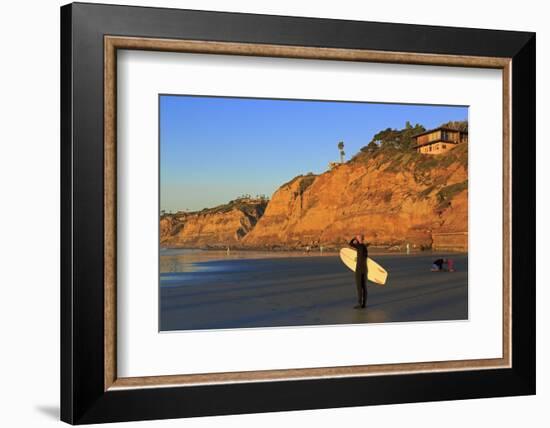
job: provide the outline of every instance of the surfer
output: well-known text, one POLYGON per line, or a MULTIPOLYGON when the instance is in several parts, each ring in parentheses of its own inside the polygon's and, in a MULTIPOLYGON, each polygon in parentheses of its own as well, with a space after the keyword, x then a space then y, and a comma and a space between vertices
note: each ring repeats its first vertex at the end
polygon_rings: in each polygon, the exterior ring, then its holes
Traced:
POLYGON ((357 288, 358 305, 354 306, 355 309, 366 308, 367 296, 366 279, 368 274, 367 267, 367 263, 368 251, 367 246, 364 242, 364 235, 360 234, 350 240, 349 245, 356 249, 357 253, 355 275, 356 288, 357 288))

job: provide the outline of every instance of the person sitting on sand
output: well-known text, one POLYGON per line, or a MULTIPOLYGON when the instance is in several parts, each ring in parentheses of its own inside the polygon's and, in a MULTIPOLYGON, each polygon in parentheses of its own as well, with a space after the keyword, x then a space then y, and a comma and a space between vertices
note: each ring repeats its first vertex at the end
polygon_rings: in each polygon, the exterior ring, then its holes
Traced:
POLYGON ((355 279, 357 291, 358 303, 354 308, 356 309, 365 308, 367 300, 367 295, 366 280, 368 275, 367 264, 368 251, 367 246, 364 242, 364 235, 360 234, 350 240, 349 245, 354 248, 357 252, 355 275, 355 279))
POLYGON ((446 264, 448 259, 440 258, 433 262, 431 270, 433 272, 439 272, 443 271, 443 264, 446 264))

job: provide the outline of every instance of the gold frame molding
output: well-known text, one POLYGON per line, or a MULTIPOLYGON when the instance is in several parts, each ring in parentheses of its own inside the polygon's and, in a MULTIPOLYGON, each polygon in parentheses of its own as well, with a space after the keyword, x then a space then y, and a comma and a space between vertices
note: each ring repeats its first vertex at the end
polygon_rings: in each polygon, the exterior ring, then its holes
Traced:
POLYGON ((317 378, 353 377, 360 376, 505 368, 511 367, 511 337, 512 333, 511 296, 511 190, 512 176, 511 153, 511 58, 427 54, 396 52, 257 44, 108 36, 104 36, 104 390, 152 387, 185 386, 209 384, 290 380, 317 378), (116 355, 117 328, 116 311, 116 191, 117 185, 116 154, 116 105, 117 49, 271 57, 427 65, 467 67, 501 69, 503 84, 503 268, 503 320, 502 327, 503 341, 502 358, 373 365, 253 371, 117 378, 116 355))

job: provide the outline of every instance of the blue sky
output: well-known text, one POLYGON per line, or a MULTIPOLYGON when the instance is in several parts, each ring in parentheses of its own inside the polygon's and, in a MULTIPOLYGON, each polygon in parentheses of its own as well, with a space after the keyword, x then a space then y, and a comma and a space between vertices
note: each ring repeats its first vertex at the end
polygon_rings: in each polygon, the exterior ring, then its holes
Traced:
POLYGON ((340 102, 160 95, 160 171, 161 209, 168 211, 197 210, 225 203, 242 194, 265 194, 269 196, 282 184, 298 175, 310 172, 320 173, 326 170, 329 162, 339 160, 338 142, 344 140, 347 160, 369 142, 377 132, 388 127, 402 129, 409 120, 413 125, 419 123, 429 129, 451 120, 466 120, 468 112, 467 107, 340 102))

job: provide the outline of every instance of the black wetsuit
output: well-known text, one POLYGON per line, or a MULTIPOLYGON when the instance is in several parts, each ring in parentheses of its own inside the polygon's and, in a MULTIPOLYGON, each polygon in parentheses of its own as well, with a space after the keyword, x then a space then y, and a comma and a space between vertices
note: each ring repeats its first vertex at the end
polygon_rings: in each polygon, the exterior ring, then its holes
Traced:
POLYGON ((444 260, 440 258, 436 260, 432 263, 437 266, 440 271, 441 271, 444 263, 444 260))
POLYGON ((348 245, 356 249, 357 253, 357 257, 355 275, 355 279, 357 291, 358 303, 363 309, 366 305, 367 299, 367 294, 366 281, 368 274, 367 265, 366 261, 368 256, 368 250, 366 245, 358 242, 356 238, 353 238, 348 245))

